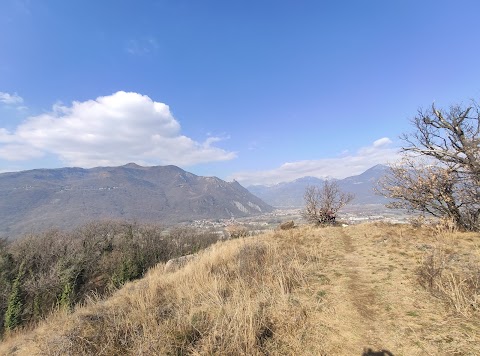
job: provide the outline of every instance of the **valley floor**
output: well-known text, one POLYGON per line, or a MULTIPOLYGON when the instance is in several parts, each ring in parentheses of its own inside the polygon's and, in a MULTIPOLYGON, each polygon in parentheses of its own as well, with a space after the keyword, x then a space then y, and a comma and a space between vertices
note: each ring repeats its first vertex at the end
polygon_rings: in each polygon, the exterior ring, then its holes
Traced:
POLYGON ((480 355, 480 321, 478 308, 466 309, 435 296, 418 284, 418 268, 433 251, 445 248, 455 259, 477 264, 480 260, 480 234, 452 233, 430 229, 417 229, 404 225, 365 224, 343 228, 317 228, 304 227, 219 243, 178 271, 165 273, 161 264, 143 279, 129 284, 104 301, 94 301, 70 314, 59 313, 42 323, 35 329, 6 337, 0 348, 1 355, 70 354, 112 355, 117 354, 158 355, 367 355, 480 355))

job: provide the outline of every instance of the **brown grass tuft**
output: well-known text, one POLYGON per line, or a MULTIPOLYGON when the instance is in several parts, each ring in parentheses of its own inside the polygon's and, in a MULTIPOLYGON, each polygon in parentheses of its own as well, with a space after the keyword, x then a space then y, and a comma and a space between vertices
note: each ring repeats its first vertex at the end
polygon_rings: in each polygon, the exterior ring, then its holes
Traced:
POLYGON ((431 292, 435 296, 441 299, 449 305, 451 309, 460 314, 467 317, 472 315, 473 313, 480 312, 480 258, 477 258, 473 255, 461 255, 449 245, 439 244, 426 253, 421 264, 417 270, 418 279, 421 285, 431 292))

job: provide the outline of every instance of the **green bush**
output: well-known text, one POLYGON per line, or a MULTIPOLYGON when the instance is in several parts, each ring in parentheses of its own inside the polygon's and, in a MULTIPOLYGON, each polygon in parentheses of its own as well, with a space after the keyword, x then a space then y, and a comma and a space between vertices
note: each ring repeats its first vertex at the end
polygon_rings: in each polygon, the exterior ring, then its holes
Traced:
POLYGON ((23 303, 22 297, 21 284, 24 273, 24 263, 22 263, 19 269, 18 275, 13 282, 12 288, 10 294, 4 320, 4 326, 5 330, 10 331, 14 329, 21 324, 22 319, 23 303))

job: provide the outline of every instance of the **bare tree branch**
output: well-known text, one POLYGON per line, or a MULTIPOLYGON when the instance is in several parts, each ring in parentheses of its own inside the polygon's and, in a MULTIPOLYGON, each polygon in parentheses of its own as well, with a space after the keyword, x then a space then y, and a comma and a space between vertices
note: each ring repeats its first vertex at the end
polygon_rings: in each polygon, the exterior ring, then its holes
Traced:
POLYGON ((439 217, 447 216, 454 219, 459 227, 470 230, 480 230, 480 114, 479 105, 474 101, 470 107, 452 106, 448 111, 437 109, 433 104, 430 110, 419 110, 417 116, 411 121, 415 131, 409 134, 404 134, 400 137, 406 144, 402 149, 405 159, 399 164, 391 165, 389 174, 380 182, 378 190, 382 195, 392 198, 391 207, 423 212, 439 217), (428 159, 420 162, 412 157, 422 157, 428 159))

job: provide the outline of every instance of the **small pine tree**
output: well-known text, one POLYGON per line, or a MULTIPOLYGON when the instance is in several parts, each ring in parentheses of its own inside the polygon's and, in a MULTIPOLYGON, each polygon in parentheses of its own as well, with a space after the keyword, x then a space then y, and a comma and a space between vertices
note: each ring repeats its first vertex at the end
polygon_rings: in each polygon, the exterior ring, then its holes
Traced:
POLYGON ((33 301, 33 316, 34 320, 39 320, 41 317, 42 316, 41 311, 41 306, 40 299, 39 295, 35 295, 33 301))
POLYGON ((129 258, 124 260, 123 259, 121 266, 118 271, 113 274, 112 279, 112 283, 115 288, 120 287, 129 281, 139 278, 143 275, 142 262, 137 259, 133 258, 129 258))
POLYGON ((64 286, 60 299, 59 303, 60 307, 67 311, 71 311, 73 306, 74 288, 73 283, 69 282, 66 282, 64 286))
POLYGON ((4 324, 5 330, 10 331, 14 329, 21 324, 21 317, 23 309, 23 303, 21 289, 21 281, 25 272, 24 262, 21 264, 16 278, 14 279, 10 295, 9 296, 7 308, 5 315, 4 324))

